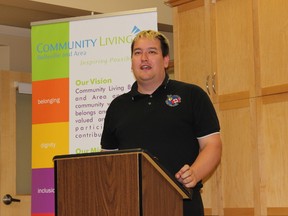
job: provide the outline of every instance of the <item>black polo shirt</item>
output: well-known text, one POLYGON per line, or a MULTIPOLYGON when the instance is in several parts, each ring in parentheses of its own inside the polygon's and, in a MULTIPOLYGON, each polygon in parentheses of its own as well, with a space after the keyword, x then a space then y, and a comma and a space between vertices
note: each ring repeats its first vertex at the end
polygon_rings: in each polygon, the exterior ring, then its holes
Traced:
MULTIPOLYGON (((198 139, 210 134, 219 132, 220 128, 217 116, 213 106, 207 94, 198 86, 169 79, 167 75, 161 86, 152 95, 140 94, 137 90, 137 82, 133 84, 131 91, 115 98, 107 109, 101 141, 102 149, 126 149, 141 148, 147 150, 159 159, 159 161, 173 176, 185 164, 191 165, 195 160, 199 153, 199 146, 198 139)), ((202 201, 199 190, 202 186, 201 180, 195 188, 192 200, 184 200, 184 216, 193 215, 197 216, 204 215, 202 201)))
POLYGON ((171 174, 175 174, 185 163, 191 165, 195 160, 199 152, 199 146, 197 138, 199 138, 219 131, 220 129, 217 117, 213 106, 207 94, 198 86, 177 81, 170 80, 167 75, 161 86, 152 95, 140 94, 137 90, 137 82, 133 84, 131 91, 115 98, 107 109, 101 141, 102 149, 126 149, 139 148, 146 149, 159 159, 159 161, 171 174))

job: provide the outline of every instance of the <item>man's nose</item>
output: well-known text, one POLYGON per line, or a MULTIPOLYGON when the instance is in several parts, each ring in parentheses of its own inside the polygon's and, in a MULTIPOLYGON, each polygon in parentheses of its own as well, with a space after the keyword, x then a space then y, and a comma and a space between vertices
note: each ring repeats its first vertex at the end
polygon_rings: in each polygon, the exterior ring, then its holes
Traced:
POLYGON ((148 60, 148 56, 147 52, 143 52, 141 58, 142 61, 147 61, 148 60))

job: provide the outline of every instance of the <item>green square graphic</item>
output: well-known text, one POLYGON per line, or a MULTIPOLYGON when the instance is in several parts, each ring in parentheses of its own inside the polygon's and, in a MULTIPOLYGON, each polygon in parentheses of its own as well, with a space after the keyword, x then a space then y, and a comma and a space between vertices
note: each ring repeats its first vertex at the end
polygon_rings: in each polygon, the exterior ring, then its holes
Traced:
POLYGON ((69 22, 65 23, 56 23, 34 26, 32 26, 32 62, 32 81, 45 80, 55 79, 62 78, 69 78, 69 52, 70 54, 69 45, 69 22))

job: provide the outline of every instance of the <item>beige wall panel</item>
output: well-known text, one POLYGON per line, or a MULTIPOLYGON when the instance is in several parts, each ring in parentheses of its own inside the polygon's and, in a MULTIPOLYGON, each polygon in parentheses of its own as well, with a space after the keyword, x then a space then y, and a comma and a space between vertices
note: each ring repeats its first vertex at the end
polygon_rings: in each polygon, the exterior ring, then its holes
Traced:
POLYGON ((6 45, 1 45, 0 43, 0 70, 9 70, 10 68, 10 47, 6 45))
POLYGON ((9 62, 10 66, 9 70, 16 71, 27 72, 31 72, 31 43, 30 30, 28 29, 18 28, 6 26, 1 26, 0 24, 0 45, 3 45, 9 47, 9 62))

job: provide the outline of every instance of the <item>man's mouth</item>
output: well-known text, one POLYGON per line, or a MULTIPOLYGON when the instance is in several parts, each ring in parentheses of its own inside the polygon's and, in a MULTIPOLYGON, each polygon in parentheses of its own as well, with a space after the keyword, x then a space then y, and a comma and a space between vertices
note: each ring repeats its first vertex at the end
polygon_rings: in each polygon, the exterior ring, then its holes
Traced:
POLYGON ((151 66, 145 65, 144 65, 140 67, 142 71, 143 70, 147 70, 151 69, 151 66))

